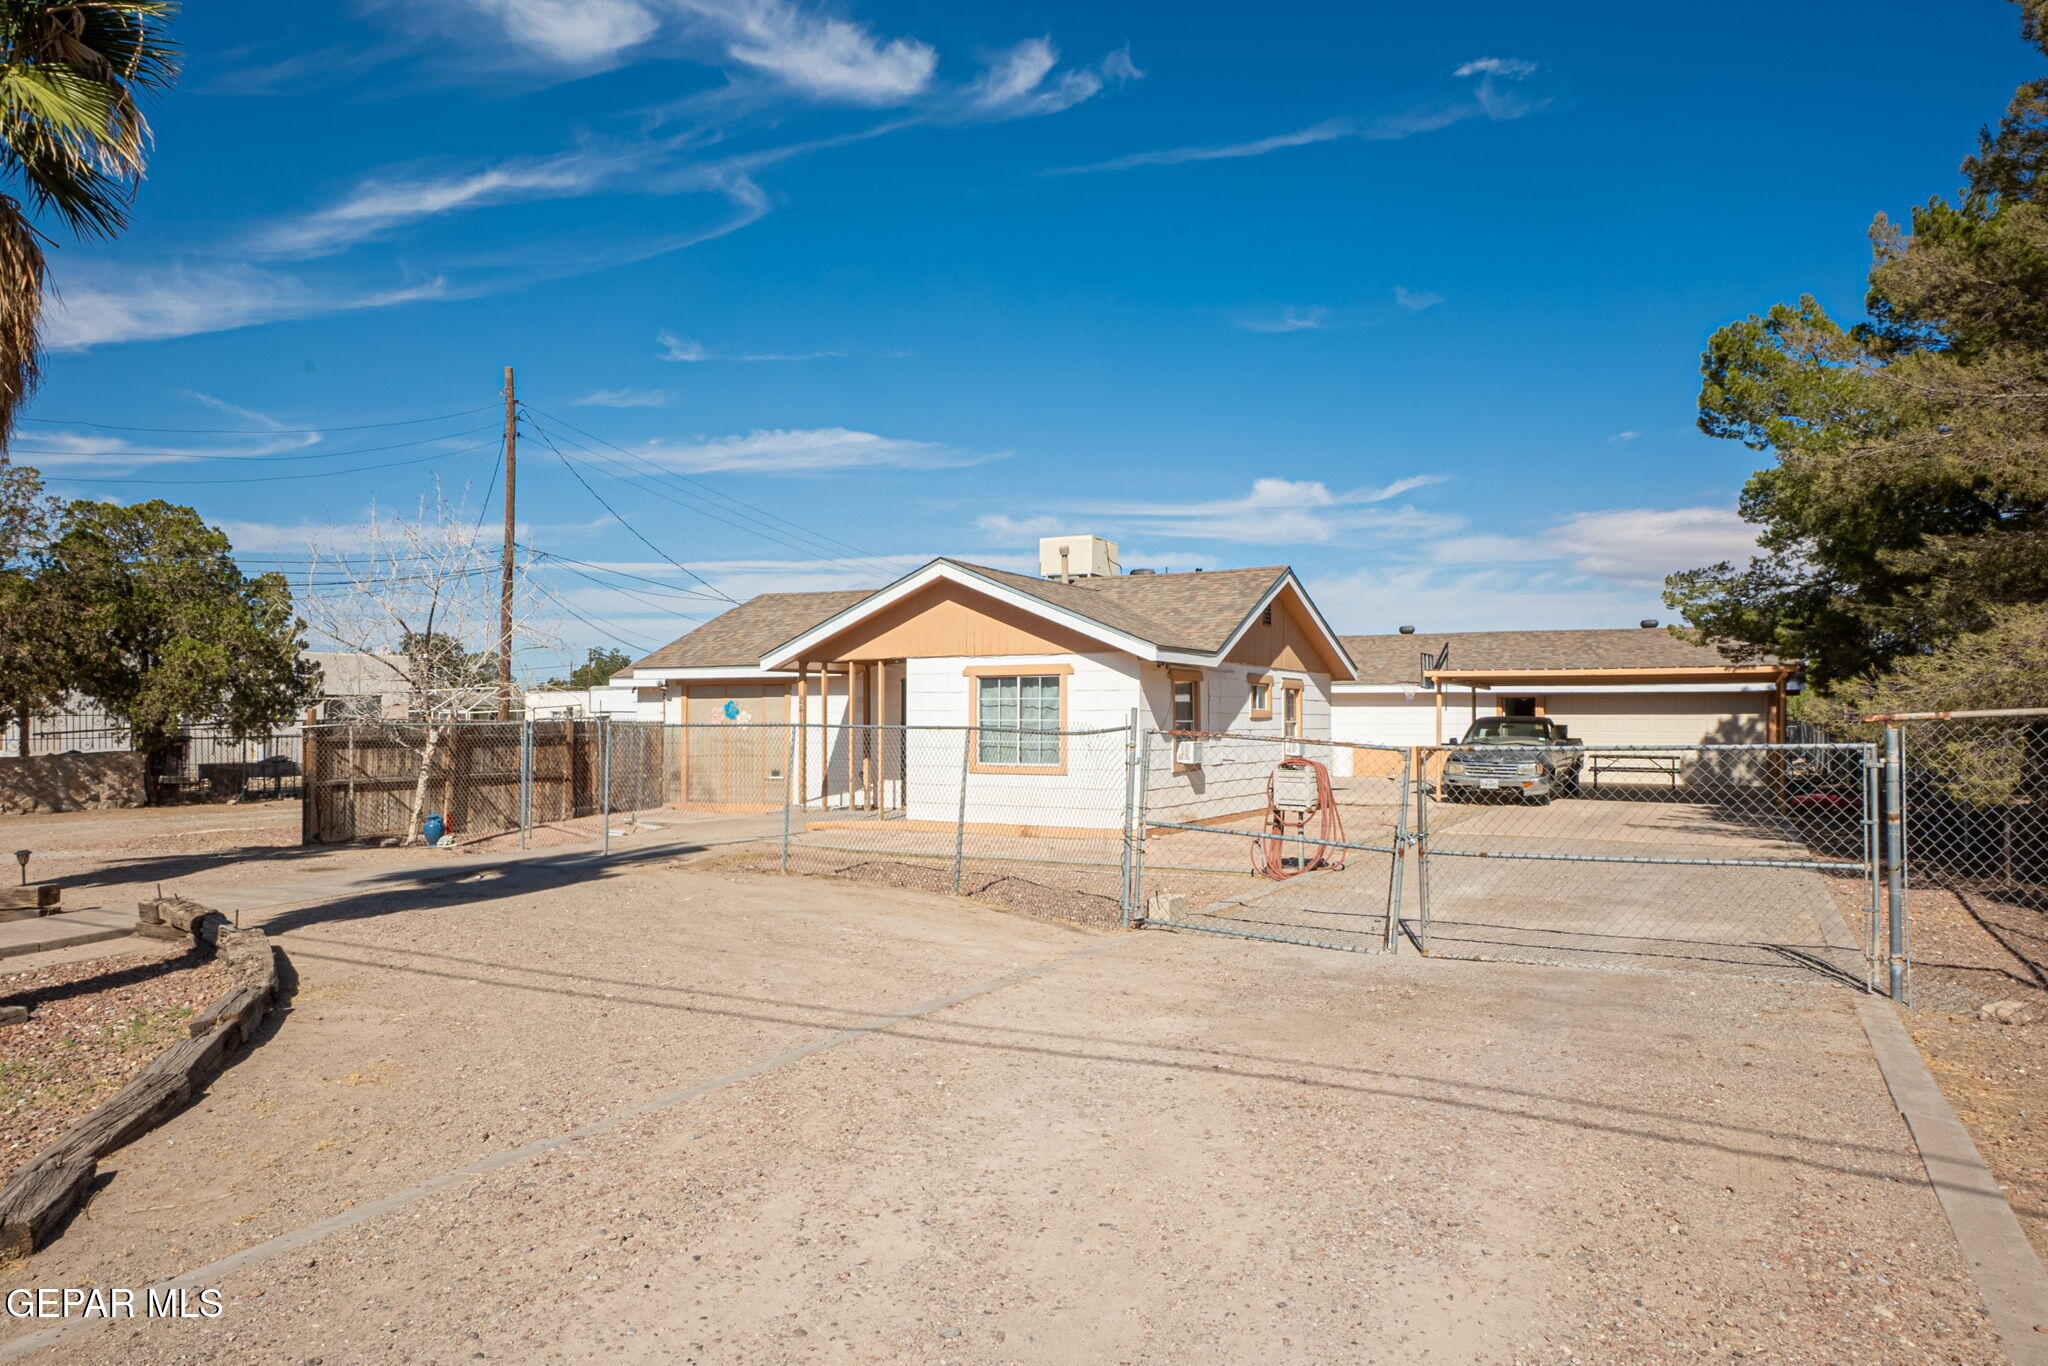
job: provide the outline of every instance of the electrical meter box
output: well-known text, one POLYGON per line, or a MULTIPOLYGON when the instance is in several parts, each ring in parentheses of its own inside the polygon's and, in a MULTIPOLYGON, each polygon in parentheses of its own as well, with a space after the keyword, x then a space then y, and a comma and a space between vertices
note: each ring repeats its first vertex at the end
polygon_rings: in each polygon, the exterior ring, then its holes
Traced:
POLYGON ((1320 801, 1318 780, 1314 769, 1303 766, 1280 765, 1273 772, 1272 785, 1274 805, 1283 811, 1300 812, 1316 810, 1320 801))

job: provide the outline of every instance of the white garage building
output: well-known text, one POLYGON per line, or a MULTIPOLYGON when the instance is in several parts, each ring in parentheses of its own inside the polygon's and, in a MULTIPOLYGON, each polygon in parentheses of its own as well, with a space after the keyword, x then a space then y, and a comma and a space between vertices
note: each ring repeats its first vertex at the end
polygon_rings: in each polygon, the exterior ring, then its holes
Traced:
POLYGON ((1344 636, 1341 641, 1356 667, 1356 680, 1333 683, 1332 739, 1373 744, 1418 745, 1454 741, 1473 719, 1496 714, 1553 716, 1588 745, 1670 745, 1781 742, 1784 737, 1785 698, 1797 675, 1797 665, 1774 660, 1736 664, 1711 647, 1693 645, 1653 626, 1634 629, 1538 630, 1344 636))

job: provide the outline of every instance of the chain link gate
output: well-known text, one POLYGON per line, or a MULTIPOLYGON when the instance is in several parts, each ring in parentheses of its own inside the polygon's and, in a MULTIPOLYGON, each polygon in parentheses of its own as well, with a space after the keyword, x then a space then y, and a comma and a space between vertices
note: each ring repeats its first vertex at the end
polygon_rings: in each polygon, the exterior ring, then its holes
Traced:
POLYGON ((1410 750, 1278 736, 1148 730, 1141 733, 1133 785, 1137 795, 1130 894, 1133 919, 1141 924, 1364 952, 1387 952, 1394 947, 1412 791, 1410 750))
POLYGON ((1879 763, 1870 744, 1610 746, 1480 744, 1420 749, 1412 821, 1418 857, 1414 905, 1403 909, 1405 931, 1424 953, 1439 956, 1627 968, 1722 972, 1796 980, 1834 980, 1876 991, 1887 954, 1880 934, 1879 763))

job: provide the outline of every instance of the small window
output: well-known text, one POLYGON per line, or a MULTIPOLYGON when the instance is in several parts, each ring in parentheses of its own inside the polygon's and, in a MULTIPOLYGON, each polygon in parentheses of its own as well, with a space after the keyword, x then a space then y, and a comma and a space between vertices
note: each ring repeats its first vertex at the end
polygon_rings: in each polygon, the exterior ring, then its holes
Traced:
POLYGON ((977 762, 983 765, 1056 766, 1060 763, 1060 679, 1059 675, 1007 677, 985 677, 977 679, 977 762))
POLYGON ((1282 717, 1282 735, 1289 738, 1299 738, 1301 734, 1302 702, 1302 691, 1299 687, 1287 686, 1282 689, 1283 712, 1282 717))
POLYGON ((1200 730, 1200 684, 1195 681, 1176 681, 1172 684, 1172 730, 1181 733, 1192 733, 1200 730))
POLYGON ((1271 716, 1271 685, 1269 681, 1255 680, 1250 683, 1250 709, 1255 718, 1271 716))

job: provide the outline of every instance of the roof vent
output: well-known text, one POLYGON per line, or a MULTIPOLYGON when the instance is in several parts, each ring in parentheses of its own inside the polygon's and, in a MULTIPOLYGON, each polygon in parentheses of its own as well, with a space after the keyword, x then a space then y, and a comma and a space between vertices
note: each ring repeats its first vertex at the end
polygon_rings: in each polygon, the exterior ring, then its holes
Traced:
POLYGON ((1412 625, 1403 625, 1398 628, 1399 635, 1411 635, 1415 634, 1416 628, 1412 625))
POLYGON ((1656 629, 1659 625, 1658 620, 1653 618, 1647 618, 1639 620, 1639 628, 1644 629, 1656 629))
POLYGON ((1154 575, 1156 571, 1150 568, 1134 568, 1126 572, 1131 576, 1146 575, 1154 575))

